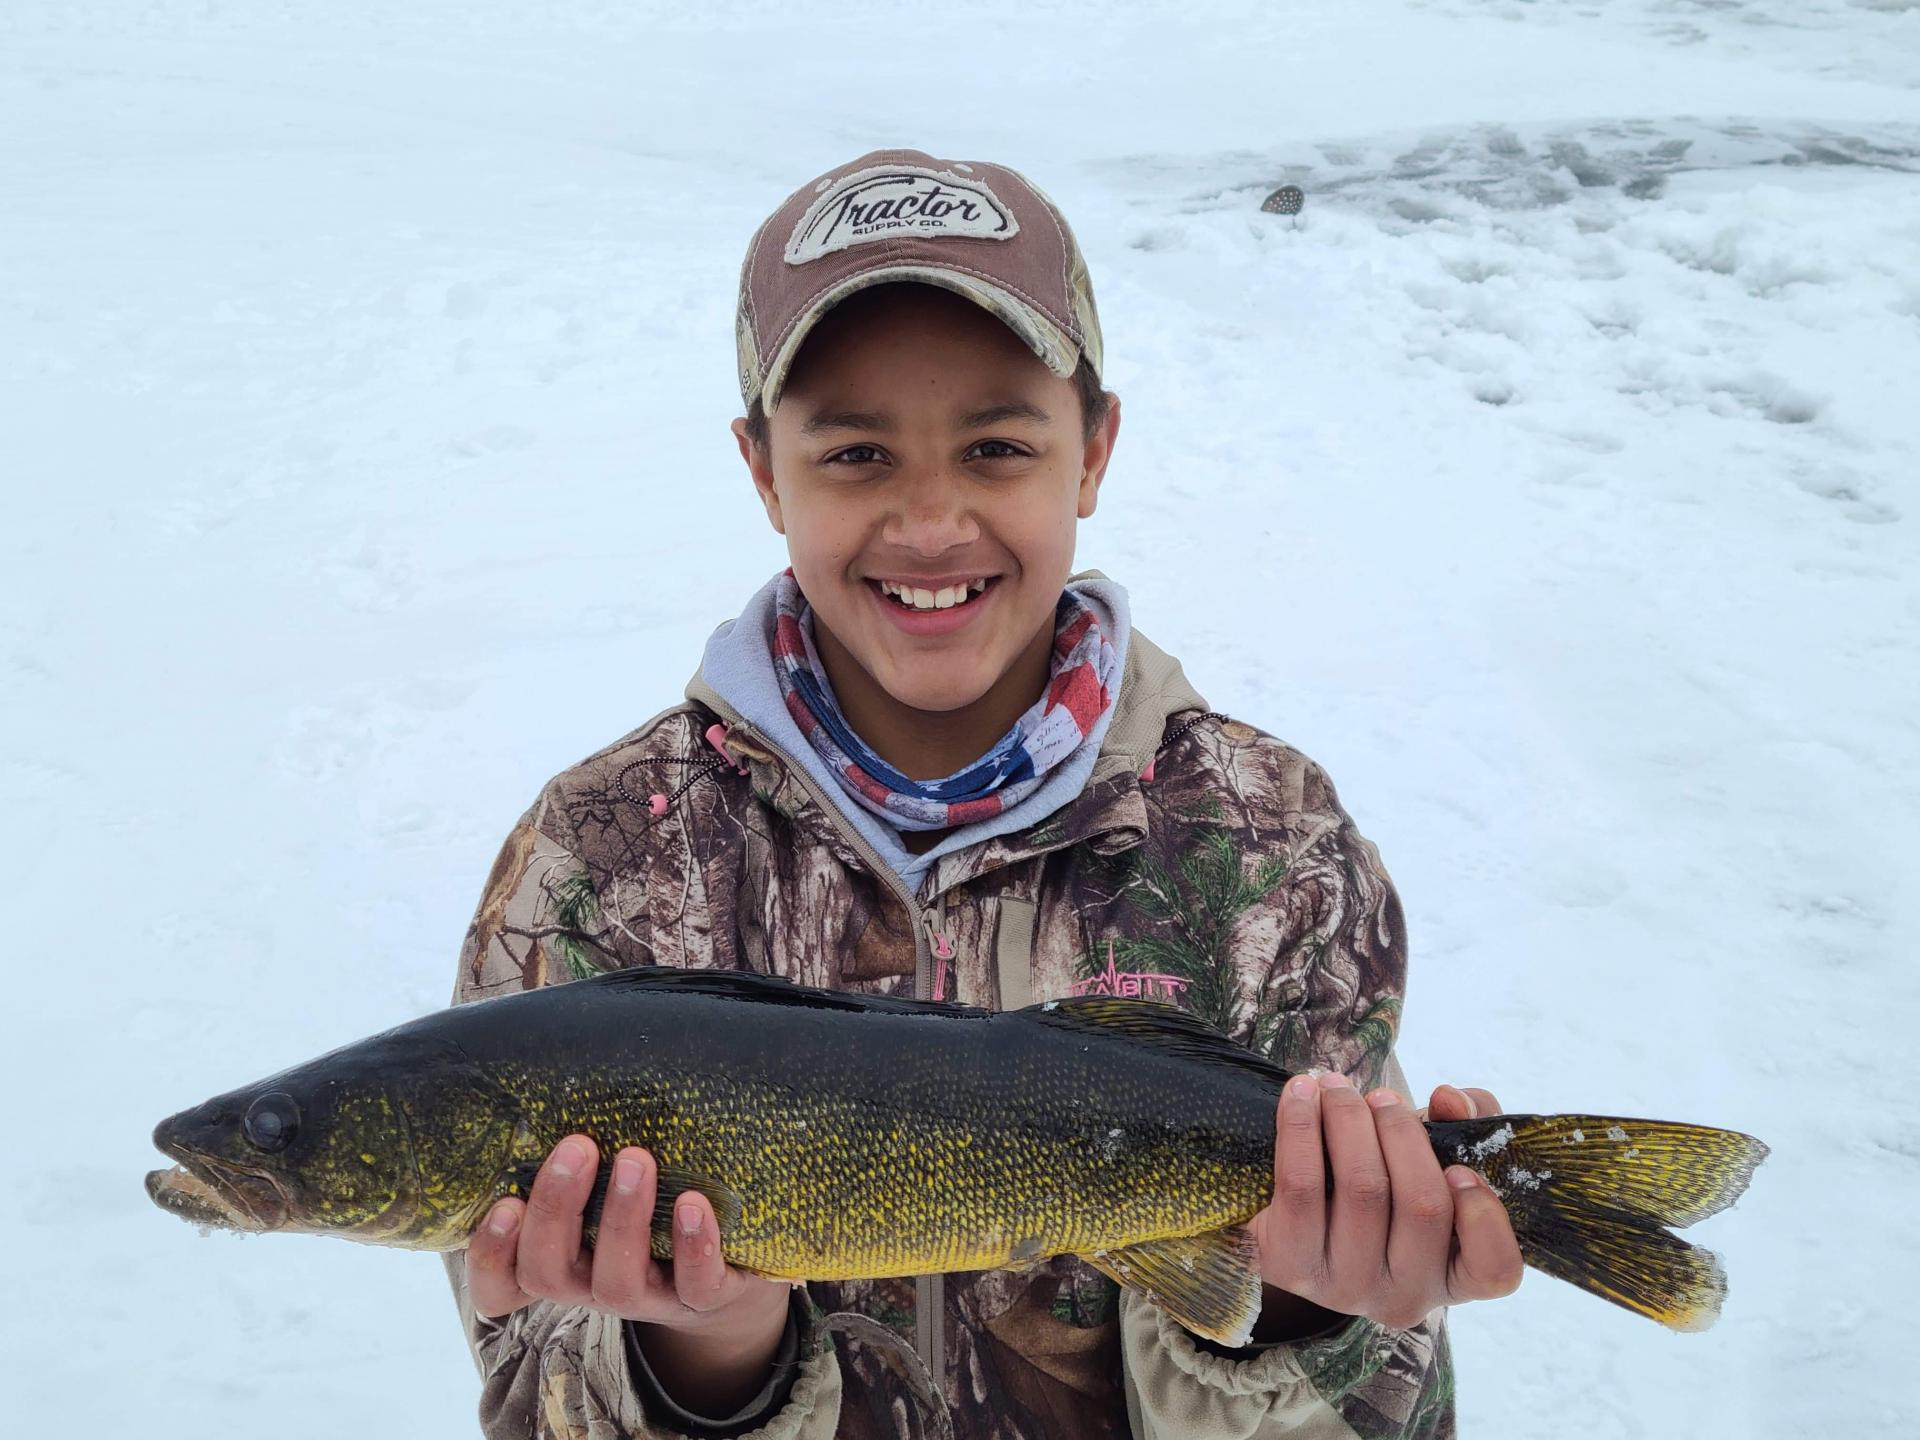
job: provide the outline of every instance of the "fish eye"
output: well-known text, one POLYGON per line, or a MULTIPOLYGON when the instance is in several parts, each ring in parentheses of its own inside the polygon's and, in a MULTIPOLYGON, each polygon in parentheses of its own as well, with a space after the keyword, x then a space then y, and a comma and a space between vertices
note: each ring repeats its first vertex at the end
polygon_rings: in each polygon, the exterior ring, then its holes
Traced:
POLYGON ((273 1152, 283 1149, 290 1143, 297 1129, 299 1116, 298 1108, 292 1097, 282 1092, 271 1092, 256 1099, 248 1109, 242 1123, 243 1132, 250 1143, 262 1151, 273 1152))

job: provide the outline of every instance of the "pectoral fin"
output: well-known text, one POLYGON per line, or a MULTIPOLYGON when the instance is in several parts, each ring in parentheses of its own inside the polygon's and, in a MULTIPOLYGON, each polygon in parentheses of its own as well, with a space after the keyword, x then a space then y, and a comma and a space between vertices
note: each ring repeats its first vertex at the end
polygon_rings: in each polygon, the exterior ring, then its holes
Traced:
POLYGON ((1115 1250, 1085 1254, 1081 1257, 1124 1287, 1142 1291, 1188 1329, 1226 1346, 1247 1345, 1263 1302, 1257 1247, 1245 1226, 1233 1226, 1188 1237, 1156 1241, 1115 1250))
POLYGON ((703 1194, 711 1203, 722 1241, 734 1231, 741 1220, 742 1198, 723 1183, 668 1165, 659 1165, 658 1170, 658 1189, 653 1224, 656 1232, 669 1232, 673 1221, 673 1205, 679 1196, 691 1190, 703 1194))
MULTIPOLYGON (((683 1194, 694 1190, 706 1196, 711 1203, 722 1242, 738 1227, 742 1211, 741 1197, 723 1183, 668 1165, 658 1165, 656 1200, 652 1222, 653 1249, 657 1258, 667 1258, 671 1253, 671 1232, 674 1202, 683 1194)), ((582 1238, 590 1248, 596 1239, 600 1217, 612 1176, 612 1159, 603 1157, 583 1212, 582 1238)), ((524 1159, 511 1164, 503 1180, 501 1194, 526 1196, 543 1162, 539 1159, 524 1159)))

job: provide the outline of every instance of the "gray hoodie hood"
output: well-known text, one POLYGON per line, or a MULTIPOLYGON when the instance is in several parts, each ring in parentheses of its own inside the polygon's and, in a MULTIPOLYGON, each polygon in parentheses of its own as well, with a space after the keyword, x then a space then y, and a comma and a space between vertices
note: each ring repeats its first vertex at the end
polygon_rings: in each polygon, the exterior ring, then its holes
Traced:
MULTIPOLYGON (((773 666, 773 643, 779 575, 757 591, 738 618, 720 625, 707 642, 698 677, 746 722, 808 771, 839 811, 907 885, 917 889, 922 875, 938 857, 1002 834, 1028 828, 1066 805, 1082 791, 1093 771, 1108 728, 1123 702, 1119 694, 1076 750, 1050 772, 1035 791, 1013 807, 992 818, 954 829, 923 855, 906 850, 898 830, 853 801, 790 716, 773 666)), ((1071 578, 1066 589, 1092 606, 1113 645, 1123 678, 1131 635, 1130 607, 1124 587, 1092 570, 1071 578)))

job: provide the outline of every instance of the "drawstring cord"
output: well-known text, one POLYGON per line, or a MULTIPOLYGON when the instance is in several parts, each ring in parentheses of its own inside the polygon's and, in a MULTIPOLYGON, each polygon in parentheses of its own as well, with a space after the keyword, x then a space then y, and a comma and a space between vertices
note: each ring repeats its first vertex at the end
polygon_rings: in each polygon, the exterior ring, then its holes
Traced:
POLYGON ((638 758, 622 768, 615 785, 622 797, 634 805, 644 807, 657 821, 695 784, 728 768, 743 776, 749 773, 747 766, 724 747, 729 728, 724 723, 715 723, 704 732, 705 741, 717 752, 717 758, 667 756, 638 758), (629 774, 641 766, 684 766, 690 772, 672 792, 650 792, 643 797, 628 785, 629 774))
POLYGON ((731 762, 708 758, 665 757, 647 757, 635 760, 622 769, 616 782, 616 787, 623 798, 635 805, 643 807, 656 819, 665 815, 670 806, 701 780, 714 776, 720 771, 734 768, 731 762), (684 766, 690 773, 670 793, 654 792, 643 795, 635 793, 628 783, 629 774, 641 767, 657 765, 684 766))
POLYGON ((1158 754, 1169 748, 1196 726, 1208 720, 1228 721, 1230 717, 1221 712, 1205 711, 1194 715, 1170 732, 1165 733, 1154 755, 1140 773, 1139 778, 1144 785, 1154 782, 1158 754))

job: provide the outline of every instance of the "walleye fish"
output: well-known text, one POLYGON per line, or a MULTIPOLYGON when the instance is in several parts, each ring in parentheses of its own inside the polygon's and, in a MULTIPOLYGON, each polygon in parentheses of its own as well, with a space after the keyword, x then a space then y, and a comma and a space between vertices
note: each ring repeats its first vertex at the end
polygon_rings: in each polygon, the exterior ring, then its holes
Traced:
MULTIPOLYGON (((695 1189, 712 1201, 728 1262, 773 1278, 831 1280, 1024 1266, 1069 1253, 1152 1297, 1190 1329, 1231 1346, 1247 1343, 1263 1297, 1248 1220, 1271 1201, 1276 1099, 1289 1074, 1186 1012, 1154 1001, 1083 995, 1008 1012, 809 988, 754 973, 644 966, 438 1011, 163 1120, 153 1139, 178 1165, 147 1176, 150 1197, 183 1219, 219 1229, 315 1233, 420 1250, 461 1249, 499 1197, 524 1194, 551 1147, 571 1132, 593 1136, 604 1158, 588 1216, 589 1234, 619 1146, 646 1146, 660 1173, 652 1253, 670 1259, 673 1199, 695 1189)), ((1740 1195, 1768 1148, 1745 1134, 1678 1123, 1586 1116, 1511 1115, 1426 1125, 1438 1158, 1475 1169, 1504 1200, 1527 1264, 1680 1331, 1706 1328, 1719 1313, 1726 1285, 1718 1257, 1669 1233, 1723 1209, 1740 1195)))

